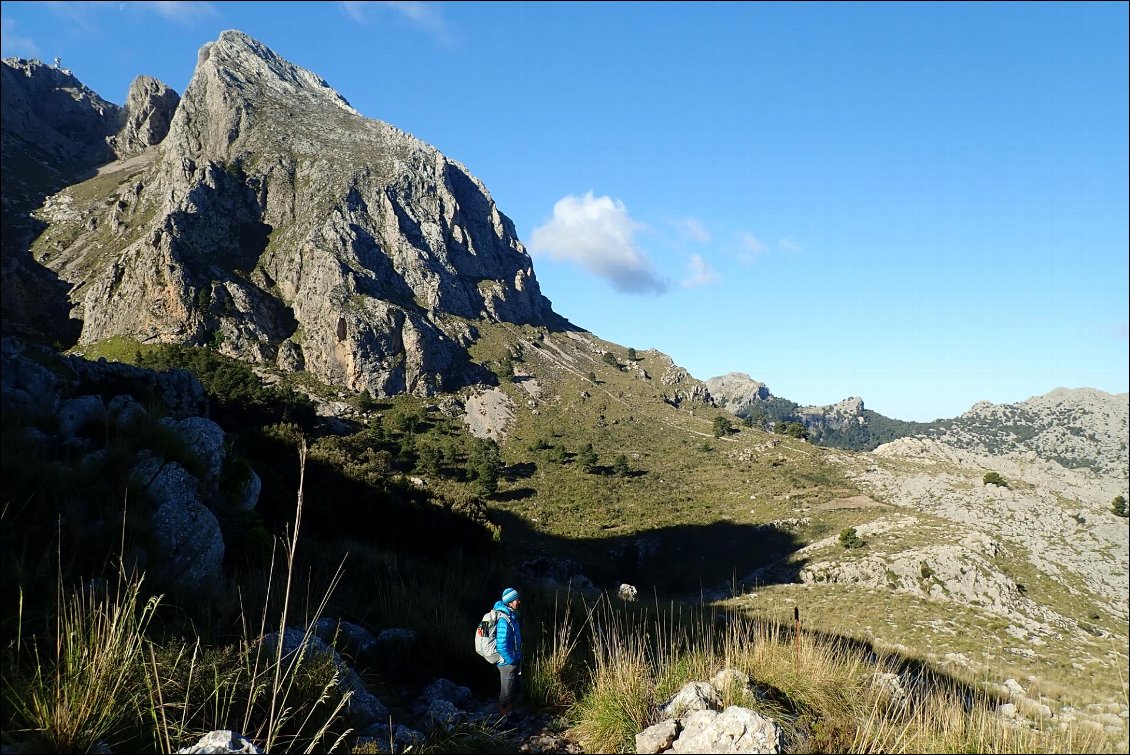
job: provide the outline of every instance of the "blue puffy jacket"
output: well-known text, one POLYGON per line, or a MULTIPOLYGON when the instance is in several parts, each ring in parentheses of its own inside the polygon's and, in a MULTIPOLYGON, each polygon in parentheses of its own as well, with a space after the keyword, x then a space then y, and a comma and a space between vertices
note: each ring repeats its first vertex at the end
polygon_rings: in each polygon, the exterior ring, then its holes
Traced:
POLYGON ((522 641, 520 628, 517 616, 512 609, 500 601, 495 602, 493 609, 501 613, 496 630, 496 649, 502 660, 496 665, 518 665, 521 661, 521 649, 522 641))

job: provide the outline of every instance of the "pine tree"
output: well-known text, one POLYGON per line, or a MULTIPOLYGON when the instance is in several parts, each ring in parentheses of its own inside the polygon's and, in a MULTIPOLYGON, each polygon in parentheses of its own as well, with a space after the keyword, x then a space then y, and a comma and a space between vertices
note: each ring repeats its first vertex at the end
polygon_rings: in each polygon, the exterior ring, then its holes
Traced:
POLYGON ((583 471, 590 473, 594 471, 598 463, 598 457, 591 443, 587 443, 582 449, 578 455, 578 463, 583 471))

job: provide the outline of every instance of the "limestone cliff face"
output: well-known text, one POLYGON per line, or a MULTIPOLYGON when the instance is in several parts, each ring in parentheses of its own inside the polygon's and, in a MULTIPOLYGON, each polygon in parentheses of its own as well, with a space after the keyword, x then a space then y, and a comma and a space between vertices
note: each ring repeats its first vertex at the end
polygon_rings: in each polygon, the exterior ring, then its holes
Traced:
POLYGON ((2 197, 2 219, 0 223, 0 302, 3 332, 53 341, 74 342, 74 325, 68 321, 65 299, 68 286, 49 271, 37 265, 27 256, 28 243, 42 227, 29 215, 49 194, 90 175, 97 166, 114 158, 106 139, 120 128, 124 112, 83 85, 69 71, 34 60, 7 57, 0 65, 0 150, 2 197))
POLYGON ((480 181, 463 166, 394 126, 363 117, 318 76, 290 63, 242 33, 229 30, 200 50, 197 67, 159 148, 105 168, 118 176, 110 210, 74 205, 65 220, 61 198, 43 212, 53 231, 41 245, 41 259, 76 287, 72 295, 85 343, 123 334, 142 341, 212 343, 231 356, 308 371, 328 383, 383 396, 405 391, 427 394, 461 385, 479 376, 467 355, 476 319, 565 326, 540 292, 528 254, 480 181))

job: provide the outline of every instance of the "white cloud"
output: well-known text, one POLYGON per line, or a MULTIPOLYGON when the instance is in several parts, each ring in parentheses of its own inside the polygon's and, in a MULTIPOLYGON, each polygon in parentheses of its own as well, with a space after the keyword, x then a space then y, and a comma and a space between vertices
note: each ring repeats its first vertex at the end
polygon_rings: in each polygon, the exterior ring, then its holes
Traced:
POLYGON ((366 21, 365 10, 374 3, 366 1, 345 1, 340 3, 344 13, 358 23, 362 23, 366 21))
POLYGON ((651 262, 635 243, 635 234, 646 227, 632 219, 623 203, 608 196, 595 197, 591 190, 582 197, 567 195, 554 204, 552 219, 531 233, 529 246, 531 254, 545 256, 551 259, 576 263, 589 272, 608 281, 616 291, 626 293, 662 293, 668 289, 668 283, 656 273, 651 262))
POLYGON ((766 248, 763 243, 749 232, 742 231, 735 234, 735 237, 739 245, 738 257, 740 261, 747 263, 753 262, 758 257, 766 252, 766 248))
POLYGON ((715 284, 719 282, 720 278, 708 263, 700 255, 694 254, 689 261, 690 275, 681 282, 682 287, 692 288, 715 284))
POLYGON ((697 243, 708 243, 711 239, 711 234, 703 225, 699 219, 691 217, 679 220, 675 224, 680 237, 685 240, 697 243))
POLYGON ((134 2, 50 2, 46 4, 53 15, 77 27, 85 33, 93 34, 98 32, 107 21, 114 23, 112 15, 115 11, 120 13, 143 14, 155 14, 168 21, 180 24, 187 25, 203 20, 218 18, 221 14, 214 3, 205 1, 197 2, 185 0, 142 0, 134 2))
POLYGON ((381 8, 391 10, 410 23, 418 27, 430 35, 439 43, 447 45, 454 42, 454 35, 440 9, 435 4, 411 0, 403 1, 385 1, 349 0, 340 3, 345 14, 358 23, 366 23, 369 8, 381 8))
POLYGON ((89 2, 61 2, 54 1, 45 3, 51 14, 70 23, 86 33, 95 33, 98 29, 98 24, 96 20, 96 15, 104 13, 115 8, 112 4, 89 2))
POLYGON ((198 20, 215 17, 220 14, 211 2, 193 2, 173 0, 165 1, 141 2, 132 5, 146 8, 169 20, 183 24, 191 24, 198 20))
POLYGON ((780 239, 777 245, 782 249, 789 252, 798 252, 803 250, 803 246, 793 238, 791 236, 787 236, 780 239))
POLYGON ((0 48, 3 57, 41 58, 41 52, 33 40, 17 33, 15 29, 16 23, 13 19, 0 19, 0 48))

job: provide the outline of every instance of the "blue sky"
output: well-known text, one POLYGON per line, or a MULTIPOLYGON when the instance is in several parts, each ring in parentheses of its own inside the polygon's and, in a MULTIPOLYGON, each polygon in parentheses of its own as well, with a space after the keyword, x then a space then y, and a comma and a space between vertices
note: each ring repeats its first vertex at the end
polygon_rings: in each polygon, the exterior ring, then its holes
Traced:
POLYGON ((537 278, 558 312, 601 337, 638 350, 658 348, 701 379, 737 370, 767 384, 774 394, 804 404, 828 404, 854 395, 885 416, 917 420, 957 416, 979 400, 1015 402, 1062 387, 1128 391, 1128 3, 462 3, 372 2, 320 3, 3 3, 3 56, 55 58, 106 99, 121 105, 135 75, 150 74, 183 93, 202 45, 229 28, 245 31, 288 59, 322 76, 365 116, 393 123, 463 163, 484 182, 533 255, 537 278))

